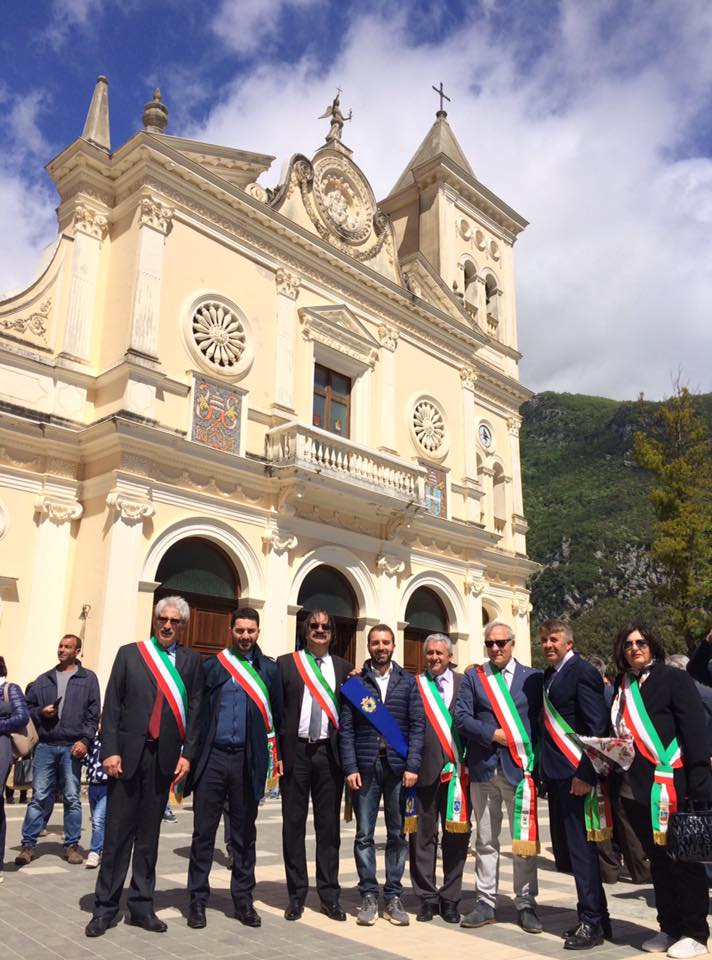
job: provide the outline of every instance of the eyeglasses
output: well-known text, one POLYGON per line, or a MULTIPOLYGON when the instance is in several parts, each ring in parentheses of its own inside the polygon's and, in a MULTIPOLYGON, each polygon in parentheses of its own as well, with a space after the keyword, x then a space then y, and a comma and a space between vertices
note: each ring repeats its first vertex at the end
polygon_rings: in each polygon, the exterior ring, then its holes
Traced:
POLYGON ((325 632, 332 632, 332 627, 327 624, 313 623, 309 623, 308 628, 311 631, 316 631, 321 630, 325 632))
POLYGON ((179 626, 184 622, 182 618, 172 618, 164 616, 158 616, 157 621, 160 625, 164 626, 169 624, 172 626, 179 626))
POLYGON ((622 647, 624 651, 629 651, 635 646, 641 649, 646 649, 650 646, 647 640, 641 638, 636 640, 627 640, 623 642, 622 647))
POLYGON ((496 646, 500 649, 504 649, 503 648, 512 641, 508 639, 506 640, 487 640, 484 642, 485 646, 488 650, 496 646))

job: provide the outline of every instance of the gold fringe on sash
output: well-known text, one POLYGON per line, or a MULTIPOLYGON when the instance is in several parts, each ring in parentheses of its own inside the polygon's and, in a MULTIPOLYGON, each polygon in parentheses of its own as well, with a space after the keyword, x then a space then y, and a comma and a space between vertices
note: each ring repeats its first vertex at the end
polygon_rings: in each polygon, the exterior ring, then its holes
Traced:
POLYGON ((418 819, 417 815, 407 815, 404 819, 404 833, 407 834, 416 833, 418 829, 418 819))
POLYGON ((596 842, 610 840, 613 836, 613 828, 603 828, 601 829, 591 830, 587 832, 587 839, 596 842))
POLYGON ((654 841, 655 845, 667 846, 667 831, 653 831, 654 841))
POLYGON ((540 841, 522 840, 514 840, 512 844, 512 850, 513 854, 524 858, 528 857, 537 856, 540 852, 540 841))
POLYGON ((448 833, 469 833, 471 829, 469 821, 461 822, 463 821, 457 821, 447 820, 445 828, 448 833))

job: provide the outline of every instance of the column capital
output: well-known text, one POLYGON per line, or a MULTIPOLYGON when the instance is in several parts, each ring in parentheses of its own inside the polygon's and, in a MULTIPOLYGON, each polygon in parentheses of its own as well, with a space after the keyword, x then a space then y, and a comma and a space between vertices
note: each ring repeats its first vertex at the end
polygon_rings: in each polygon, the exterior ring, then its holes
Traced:
POLYGON ((118 490, 113 490, 107 495, 106 504, 109 509, 114 511, 121 520, 128 525, 133 525, 151 517, 155 514, 155 507, 149 500, 139 497, 134 497, 118 490))
POLYGON ((470 573, 466 575, 464 582, 465 592, 475 597, 481 596, 485 588, 486 582, 484 577, 480 574, 470 573))
POLYGON ((81 233, 94 238, 100 241, 104 239, 107 234, 109 226, 108 218, 95 209, 79 202, 74 209, 73 224, 75 233, 81 233))
POLYGON ((35 501, 35 512, 48 519, 57 526, 80 518, 83 512, 83 506, 74 498, 49 495, 44 494, 37 497, 35 501))
POLYGON ((283 296, 293 301, 297 299, 301 282, 299 275, 281 267, 275 274, 275 281, 278 295, 283 296))
POLYGON ((138 205, 139 213, 139 226, 149 226, 161 233, 165 235, 168 233, 172 219, 174 215, 174 210, 164 204, 158 196, 150 195, 141 198, 138 205))
POLYGON ((262 535, 262 542, 267 553, 274 552, 278 557, 287 552, 296 549, 299 541, 295 534, 287 532, 283 536, 275 527, 267 527, 262 535))
POLYGON ((382 347, 392 352, 396 350, 399 337, 399 332, 395 327, 383 324, 378 327, 378 338, 382 347))
POLYGON ((394 577, 404 573, 406 565, 404 560, 400 557, 393 554, 381 553, 377 558, 376 564, 378 571, 384 573, 389 577, 394 577))
POLYGON ((507 426, 510 436, 517 438, 519 437, 519 432, 521 427, 522 421, 520 417, 509 417, 507 420, 507 426))
POLYGON ((478 377, 477 373, 470 367, 464 367, 460 369, 460 376, 463 388, 474 391, 478 377))

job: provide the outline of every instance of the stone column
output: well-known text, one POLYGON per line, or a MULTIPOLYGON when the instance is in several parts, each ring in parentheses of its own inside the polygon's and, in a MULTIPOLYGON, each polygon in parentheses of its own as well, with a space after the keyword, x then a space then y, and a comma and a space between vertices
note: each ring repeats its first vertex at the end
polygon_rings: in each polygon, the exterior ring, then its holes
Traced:
POLYGON ((512 598, 512 628, 515 634, 516 652, 517 660, 526 665, 531 665, 531 649, 530 616, 532 609, 528 594, 516 592, 512 598))
POLYGON ((481 515, 480 498, 482 493, 477 472, 477 452, 476 448, 477 434, 475 389, 478 376, 472 368, 466 367, 460 370, 463 400, 463 422, 464 468, 463 485, 466 491, 465 496, 465 517, 468 521, 477 523, 481 522, 481 515))
POLYGON ((173 211, 162 203, 158 197, 142 197, 139 203, 139 221, 137 263, 129 345, 129 352, 154 360, 158 360, 158 349, 160 318, 160 300, 165 244, 165 239, 170 228, 173 211))
POLYGON ((108 231, 108 218, 97 211, 79 203, 74 210, 74 238, 68 303, 61 355, 70 359, 86 362, 90 361, 91 334, 94 324, 101 244, 108 231))
POLYGON ((155 509, 146 492, 114 490, 107 495, 106 504, 111 518, 106 551, 106 564, 104 572, 104 591, 98 640, 99 648, 95 660, 100 683, 103 687, 107 682, 116 652, 121 644, 146 637, 150 620, 139 621, 139 612, 145 616, 145 603, 139 603, 139 586, 142 564, 144 524, 154 515, 155 509))
MULTIPOLYGON (((486 583, 482 572, 469 572, 465 578, 465 590, 467 613, 469 630, 468 663, 481 663, 483 656, 483 632, 482 609, 482 596, 486 583)), ((460 668, 464 668, 467 664, 463 663, 460 668)))
POLYGON ((382 347, 380 362, 380 451, 393 454, 397 452, 395 407, 396 403, 396 373, 395 352, 397 347, 399 334, 394 327, 383 325, 378 328, 378 336, 382 347))
POLYGON ((494 532, 494 503, 493 482, 494 472, 492 468, 487 467, 483 467, 480 475, 483 492, 483 498, 482 521, 487 531, 494 532))
POLYGON ((510 450, 512 485, 512 506, 513 512, 512 519, 513 545, 516 553, 526 554, 526 531, 527 527, 524 514, 520 453, 519 434, 521 423, 521 418, 513 417, 507 420, 510 443, 510 450))
POLYGON ((29 590, 23 593, 28 612, 21 661, 14 669, 22 684, 34 679, 37 674, 37 664, 47 664, 41 668, 46 669, 56 662, 56 651, 59 640, 66 631, 67 613, 67 601, 72 570, 72 522, 81 518, 83 506, 69 493, 46 493, 36 497, 35 512, 38 516, 38 527, 33 553, 34 558, 29 590))
POLYGON ((400 596, 399 585, 400 576, 405 572, 406 564, 402 557, 393 553, 383 552, 377 557, 376 566, 379 574, 378 581, 378 593, 379 613, 382 617, 384 622, 392 626, 394 630, 399 617, 400 596))
POLYGON ((276 657, 293 649, 293 642, 298 606, 293 615, 289 615, 289 596, 292 579, 289 553, 298 548, 298 539, 293 532, 280 528, 276 523, 269 523, 262 536, 263 547, 266 555, 265 583, 269 584, 264 607, 264 621, 260 636, 260 646, 269 656, 276 657))
POLYGON ((275 348, 274 365, 275 400, 273 406, 277 412, 286 414, 291 418, 295 416, 295 357, 296 347, 295 342, 297 321, 295 307, 300 285, 300 278, 286 269, 278 269, 275 275, 275 279, 277 291, 275 348))

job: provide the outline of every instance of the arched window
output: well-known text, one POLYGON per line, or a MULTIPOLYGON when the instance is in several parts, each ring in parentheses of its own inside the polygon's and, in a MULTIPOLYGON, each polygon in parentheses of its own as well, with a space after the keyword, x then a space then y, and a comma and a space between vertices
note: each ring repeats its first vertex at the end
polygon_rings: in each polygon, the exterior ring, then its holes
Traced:
POLYGON ((494 465, 493 486, 493 505, 494 523, 495 531, 501 533, 505 531, 507 515, 506 506, 506 483, 503 469, 500 463, 494 465))
POLYGON ((463 267, 464 275, 464 301, 467 311, 471 314, 473 318, 477 315, 477 297, 476 268, 474 263, 470 260, 466 260, 463 267))
POLYGON ((336 625, 336 635, 332 640, 331 652, 354 663, 355 649, 355 637, 357 625, 358 605, 354 592, 345 577, 334 568, 326 565, 320 565, 310 572, 301 584, 297 602, 302 608, 297 617, 297 634, 294 643, 299 644, 303 621, 312 610, 323 609, 334 618, 336 625))
POLYGON ((499 292, 496 278, 492 274, 488 274, 485 279, 485 292, 487 323, 487 329, 491 336, 498 336, 499 318, 499 292))
POLYGON ((414 673, 420 673, 425 667, 425 660, 423 654, 423 642, 430 633, 449 633, 449 622, 445 608, 437 594, 431 588, 419 587, 411 596, 406 607, 405 618, 408 625, 404 632, 404 642, 403 667, 414 673))
POLYGON ((207 539, 193 537, 182 540, 172 546, 160 560, 155 579, 161 583, 154 596, 154 602, 163 597, 176 594, 184 597, 191 608, 191 616, 183 643, 205 655, 214 653, 224 648, 229 640, 230 615, 237 605, 240 591, 239 579, 231 561, 219 547, 207 539))

